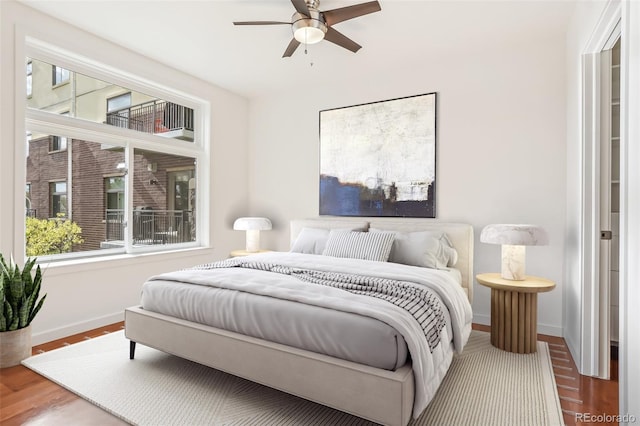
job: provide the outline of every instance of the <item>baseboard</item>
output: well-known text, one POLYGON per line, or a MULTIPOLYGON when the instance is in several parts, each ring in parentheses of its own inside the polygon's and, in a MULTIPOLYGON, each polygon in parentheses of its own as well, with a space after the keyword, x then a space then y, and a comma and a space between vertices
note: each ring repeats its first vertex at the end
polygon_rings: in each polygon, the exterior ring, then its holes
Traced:
POLYGON ((564 339, 570 354, 575 364, 579 374, 584 374, 581 363, 579 347, 573 340, 569 335, 562 336, 564 339))
POLYGON ((488 315, 474 313, 473 316, 473 323, 485 325, 490 326, 490 316, 488 315))
MULTIPOLYGON (((547 324, 538 323, 537 328, 538 333, 551 336, 562 337, 563 335, 563 329, 564 328, 547 324)), ((473 323, 481 324, 489 326, 491 323, 490 319, 490 315, 488 315, 473 313, 473 323)))
POLYGON ((32 334, 32 345, 35 346, 66 337, 119 322, 124 321, 124 311, 119 311, 119 312, 75 323, 63 327, 32 334))

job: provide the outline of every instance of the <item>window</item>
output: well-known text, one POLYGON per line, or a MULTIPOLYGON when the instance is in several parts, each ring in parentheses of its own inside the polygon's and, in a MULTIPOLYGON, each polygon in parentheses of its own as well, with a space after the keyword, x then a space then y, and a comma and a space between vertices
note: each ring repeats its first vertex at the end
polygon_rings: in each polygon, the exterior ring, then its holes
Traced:
POLYGON ((31 185, 32 184, 28 183, 25 186, 25 208, 26 208, 25 212, 27 217, 35 217, 36 213, 35 209, 32 208, 31 195, 31 185))
POLYGON ((130 119, 131 93, 121 95, 108 99, 107 100, 107 117, 108 123, 119 127, 130 128, 130 119))
POLYGON ((63 151, 67 149, 67 145, 68 141, 67 137, 57 136, 52 136, 51 139, 49 150, 50 152, 63 151))
POLYGON ((30 144, 32 137, 32 136, 31 132, 27 131, 26 134, 26 138, 25 155, 28 157, 30 153, 29 148, 30 148, 30 144))
POLYGON ((154 151, 135 149, 133 192, 134 211, 133 226, 133 237, 134 243, 139 245, 150 244, 161 244, 193 242, 196 238, 195 207, 195 179, 189 180, 195 176, 195 158, 182 156, 154 151))
POLYGON ((107 112, 111 112, 126 108, 131 106, 131 93, 127 93, 122 95, 117 96, 107 99, 107 112))
POLYGON ((107 211, 112 210, 124 210, 124 183, 125 185, 124 177, 109 177, 105 179, 105 203, 107 211))
MULTIPOLYGON (((31 136, 25 163, 32 218, 41 221, 64 217, 55 223, 74 236, 73 242, 59 250, 37 252, 38 246, 27 228, 26 241, 27 252, 43 261, 101 255, 158 251, 198 246, 200 239, 196 211, 198 166, 209 161, 202 141, 195 130, 204 126, 196 126, 197 109, 121 86, 131 76, 119 75, 119 85, 89 76, 94 70, 88 65, 80 72, 72 67, 68 70, 49 64, 31 56, 33 81, 41 81, 40 75, 53 67, 58 82, 74 73, 69 85, 52 88, 36 84, 31 97, 26 100, 25 126, 31 136), (55 115, 68 115, 63 121, 55 115)), ((142 86, 144 78, 131 82, 142 86)), ((192 100, 194 107, 200 101, 192 100)), ((167 91, 176 97, 175 91, 167 91)))
POLYGON ((55 86, 69 81, 70 77, 70 74, 69 70, 53 65, 52 68, 52 85, 55 86))
POLYGON ((67 217, 67 182, 50 182, 49 186, 50 200, 50 217, 54 218, 67 217))
POLYGON ((73 111, 72 117, 156 135, 165 138, 191 142, 195 141, 194 110, 184 105, 140 92, 77 72, 67 70, 33 58, 27 58, 32 64, 34 80, 40 81, 38 73, 50 68, 54 70, 54 86, 49 88, 38 85, 34 88, 32 96, 27 99, 27 107, 53 113, 60 113, 60 111, 73 111), (74 72, 74 78, 69 85, 55 87, 65 81, 69 81, 70 72, 74 72))
POLYGON ((27 97, 28 97, 32 96, 33 86, 32 88, 33 80, 32 75, 33 69, 33 65, 32 61, 28 60, 26 67, 26 79, 27 97))

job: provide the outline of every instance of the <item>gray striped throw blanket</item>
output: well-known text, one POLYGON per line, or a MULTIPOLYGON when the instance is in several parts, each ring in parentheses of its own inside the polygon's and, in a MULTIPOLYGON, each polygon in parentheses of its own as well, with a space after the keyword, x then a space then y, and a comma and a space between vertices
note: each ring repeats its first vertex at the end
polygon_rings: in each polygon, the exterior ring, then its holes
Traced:
POLYGON ((191 269, 206 270, 210 269, 238 267, 266 271, 294 276, 303 281, 315 284, 338 288, 356 294, 369 296, 387 301, 409 312, 421 326, 432 353, 440 341, 440 334, 445 325, 444 307, 438 296, 429 288, 409 282, 377 277, 347 273, 320 271, 309 269, 290 267, 271 262, 255 261, 248 258, 234 258, 221 261, 197 266, 191 269))

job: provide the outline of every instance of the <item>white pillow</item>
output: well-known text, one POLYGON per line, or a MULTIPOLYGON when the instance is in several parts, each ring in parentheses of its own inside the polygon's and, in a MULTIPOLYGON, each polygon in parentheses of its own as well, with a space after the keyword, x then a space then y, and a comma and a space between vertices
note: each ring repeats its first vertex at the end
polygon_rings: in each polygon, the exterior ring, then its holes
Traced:
MULTIPOLYGON (((422 231, 408 233, 396 232, 396 236, 391 251, 389 258, 390 262, 437 269, 445 268, 448 266, 454 266, 457 261, 458 255, 446 234, 440 232, 422 231)), ((384 232, 390 232, 378 229, 372 228, 369 230, 373 233, 384 232)))
POLYGON ((387 262, 395 237, 395 233, 391 232, 379 232, 375 233, 361 232, 336 232, 336 230, 331 230, 323 255, 337 257, 370 260, 387 262))
MULTIPOLYGON (((303 227, 297 237, 290 251, 291 252, 310 254, 316 254, 320 255, 323 254, 329 235, 332 229, 307 227, 303 227)), ((358 228, 334 228, 333 230, 337 232, 346 232, 358 230, 358 228)))
POLYGON ((298 235, 290 251, 292 252, 310 254, 322 254, 325 248, 326 243, 329 237, 330 229, 312 228, 304 227, 298 235))

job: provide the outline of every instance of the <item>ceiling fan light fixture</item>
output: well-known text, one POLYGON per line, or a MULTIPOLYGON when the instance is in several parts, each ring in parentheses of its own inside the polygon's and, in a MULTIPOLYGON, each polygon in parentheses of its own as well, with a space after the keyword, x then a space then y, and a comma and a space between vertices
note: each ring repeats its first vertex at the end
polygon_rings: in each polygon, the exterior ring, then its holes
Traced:
POLYGON ((325 32, 318 28, 312 27, 301 27, 294 31, 294 38, 299 42, 305 44, 315 44, 323 40, 325 35, 325 32))
POLYGON ((308 17, 299 13, 294 13, 292 20, 292 29, 294 37, 299 43, 306 44, 314 44, 323 40, 328 29, 326 25, 323 21, 318 11, 314 10, 310 10, 310 17, 308 17))

